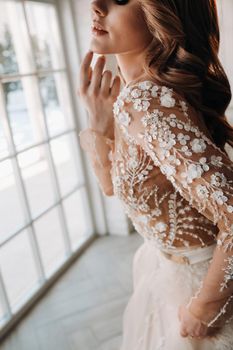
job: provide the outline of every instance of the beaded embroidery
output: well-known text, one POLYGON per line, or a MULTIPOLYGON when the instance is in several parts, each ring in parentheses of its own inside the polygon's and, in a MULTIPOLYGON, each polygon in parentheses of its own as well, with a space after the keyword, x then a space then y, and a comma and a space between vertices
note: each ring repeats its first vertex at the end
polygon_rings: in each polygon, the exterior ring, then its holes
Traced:
MULTIPOLYGON (((230 254, 233 248, 233 165, 224 152, 209 139, 190 118, 187 105, 173 90, 163 86, 158 86, 150 81, 136 83, 132 86, 123 88, 113 106, 114 117, 117 125, 124 135, 123 141, 128 147, 119 147, 116 156, 112 171, 112 177, 114 188, 114 193, 122 199, 127 213, 131 219, 137 231, 162 247, 176 248, 174 243, 180 241, 183 246, 189 247, 189 237, 196 238, 198 243, 205 247, 207 236, 212 236, 213 240, 217 237, 217 247, 230 254), (159 188, 155 177, 153 186, 146 188, 145 183, 148 178, 153 177, 153 169, 159 169, 164 178, 163 184, 164 192, 158 196, 159 188), (132 169, 137 169, 137 182, 141 178, 141 188, 135 180, 132 169), (217 223, 220 230, 218 236, 214 229, 217 223), (169 108, 175 109, 178 113, 170 113, 169 108), (145 201, 152 195, 155 201, 145 201), (153 167, 151 168, 152 163, 148 161, 147 154, 153 162, 153 167), (167 210, 163 206, 167 201, 167 210), (205 232, 206 236, 201 236, 201 232, 205 232), (156 108, 152 108, 155 101, 156 108), (130 148, 136 150, 131 153, 130 148), (168 215, 164 217, 166 210, 168 215)), ((223 277, 219 291, 225 290, 233 279, 233 259, 231 255, 224 260, 223 277)), ((209 325, 213 324, 226 311, 226 307, 233 297, 230 296, 227 301, 209 325)))
POLYGON ((190 247, 190 236, 199 244, 204 247, 206 238, 211 236, 213 240, 216 235, 212 227, 212 223, 206 218, 197 214, 196 210, 191 208, 190 206, 164 176, 164 190, 162 191, 156 183, 156 178, 160 173, 160 169, 154 167, 153 161, 129 136, 124 125, 120 128, 126 136, 118 143, 111 172, 114 191, 115 195, 122 200, 126 214, 130 217, 134 226, 138 233, 154 242, 161 248, 168 248, 172 250, 176 249, 174 242, 179 244, 179 246, 190 247), (155 180, 149 186, 147 183, 152 176, 155 180), (195 234, 198 229, 199 235, 195 234))

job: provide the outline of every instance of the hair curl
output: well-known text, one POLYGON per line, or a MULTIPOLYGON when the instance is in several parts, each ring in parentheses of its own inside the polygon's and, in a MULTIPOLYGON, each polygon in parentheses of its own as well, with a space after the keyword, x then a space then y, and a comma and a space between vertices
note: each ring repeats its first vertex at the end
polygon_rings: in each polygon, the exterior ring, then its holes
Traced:
POLYGON ((233 129, 226 119, 225 112, 231 100, 232 95, 229 81, 218 56, 220 37, 219 23, 217 9, 216 0, 139 0, 146 21, 149 29, 153 36, 153 39, 147 53, 144 68, 146 73, 158 82, 158 84, 165 85, 173 89, 179 93, 197 110, 201 112, 205 123, 216 145, 224 151, 225 141, 233 147, 233 129))

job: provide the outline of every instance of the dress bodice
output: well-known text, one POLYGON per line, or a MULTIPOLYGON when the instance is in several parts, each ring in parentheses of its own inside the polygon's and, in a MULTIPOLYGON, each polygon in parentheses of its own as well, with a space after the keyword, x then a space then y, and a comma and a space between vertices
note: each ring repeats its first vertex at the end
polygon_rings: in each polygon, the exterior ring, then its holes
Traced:
POLYGON ((191 304, 192 311, 201 314, 201 319, 214 326, 228 322, 233 318, 233 176, 233 164, 226 152, 216 146, 211 138, 200 114, 179 94, 171 88, 161 86, 149 80, 123 87, 113 106, 114 139, 110 139, 96 130, 89 128, 79 134, 82 148, 89 153, 95 174, 103 193, 108 196, 115 195, 121 200, 126 212, 131 219, 137 231, 151 243, 157 245, 162 249, 175 251, 184 247, 204 247, 216 242, 216 247, 207 273, 191 304))
POLYGON ((180 195, 178 191, 161 171, 160 167, 154 164, 152 159, 140 145, 125 132, 125 126, 124 121, 118 121, 118 113, 115 116, 115 147, 111 154, 113 163, 111 173, 113 184, 114 194, 122 201, 125 211, 131 220, 137 232, 157 245, 162 248, 173 250, 177 247, 204 246, 209 245, 215 241, 217 235, 218 229, 213 223, 196 209, 190 206, 188 201, 180 195))

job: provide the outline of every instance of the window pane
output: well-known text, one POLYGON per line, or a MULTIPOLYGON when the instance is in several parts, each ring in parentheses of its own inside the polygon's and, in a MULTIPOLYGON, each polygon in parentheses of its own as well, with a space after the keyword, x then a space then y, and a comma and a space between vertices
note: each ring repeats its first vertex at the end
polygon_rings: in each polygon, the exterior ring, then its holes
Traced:
POLYGON ((75 138, 74 133, 70 133, 70 134, 60 137, 51 141, 51 148, 55 163, 59 182, 62 194, 65 194, 73 189, 77 184, 82 182, 82 176, 81 169, 77 172, 76 166, 78 159, 77 142, 75 138))
POLYGON ((65 74, 61 73, 57 73, 57 74, 46 76, 40 79, 40 88, 42 99, 44 109, 47 121, 48 129, 50 136, 53 136, 65 130, 73 127, 73 122, 71 116, 71 112, 70 108, 71 104, 65 74))
POLYGON ((83 238, 89 236, 92 232, 92 223, 88 204, 86 195, 84 187, 71 195, 66 199, 63 202, 64 209, 71 241, 72 247, 74 249, 81 243, 83 238))
POLYGON ((44 132, 43 123, 37 99, 38 95, 38 88, 35 81, 35 78, 31 77, 29 78, 24 78, 20 81, 10 82, 3 85, 4 89, 6 106, 8 117, 9 118, 13 134, 14 142, 17 150, 21 150, 30 145, 41 141, 44 137, 44 132))
POLYGON ((1 300, 0 301, 0 330, 1 328, 4 323, 5 314, 4 311, 3 306, 1 300))
POLYGON ((39 219, 34 222, 35 232, 36 230, 36 235, 40 249, 45 270, 47 276, 49 276, 52 272, 54 270, 61 264, 65 257, 65 251, 61 225, 59 217, 57 207, 48 213, 44 215, 39 219))
POLYGON ((34 217, 46 209, 50 206, 55 203, 55 198, 53 190, 52 180, 47 157, 46 152, 45 146, 41 146, 32 149, 28 151, 22 153, 18 155, 18 159, 22 174, 32 214, 33 218, 34 217))
POLYGON ((54 5, 30 1, 25 2, 26 7, 26 11, 32 43, 36 62, 37 69, 47 69, 51 68, 56 69, 64 67, 64 62, 59 34, 55 9, 54 5))
POLYGON ((1 159, 9 155, 9 151, 6 138, 5 135, 1 121, 0 122, 0 159, 1 159))
POLYGON ((2 273, 8 296, 10 303, 13 308, 13 310, 18 308, 18 303, 21 304, 27 297, 36 286, 38 281, 38 278, 31 248, 29 240, 28 232, 25 230, 19 234, 11 240, 6 243, 0 250, 0 261, 2 273))
POLYGON ((8 0, 6 1, 0 1, 0 74, 26 73, 33 70, 33 61, 30 48, 30 44, 28 39, 22 4, 21 2, 8 0))
POLYGON ((18 67, 15 49, 8 19, 9 15, 9 7, 6 1, 1 1, 0 4, 0 74, 6 74, 18 72, 19 68, 18 67))
POLYGON ((0 240, 1 240, 6 236, 23 226, 24 222, 24 215, 23 213, 19 195, 16 185, 16 180, 13 172, 13 168, 11 160, 7 160, 0 163, 0 211, 1 215, 0 224, 0 233, 1 231, 0 240), (10 213, 14 213, 13 221, 10 213))

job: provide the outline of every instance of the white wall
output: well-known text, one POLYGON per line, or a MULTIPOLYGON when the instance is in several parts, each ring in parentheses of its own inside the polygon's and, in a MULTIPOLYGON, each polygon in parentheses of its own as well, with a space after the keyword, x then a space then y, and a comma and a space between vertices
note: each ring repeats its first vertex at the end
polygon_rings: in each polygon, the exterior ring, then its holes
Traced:
MULTIPOLYGON (((219 15, 220 33, 220 47, 219 56, 230 82, 233 93, 233 0, 217 0, 218 11, 219 15)), ((230 117, 229 118, 230 123, 233 125, 233 97, 230 104, 230 105, 225 114, 230 117)))

